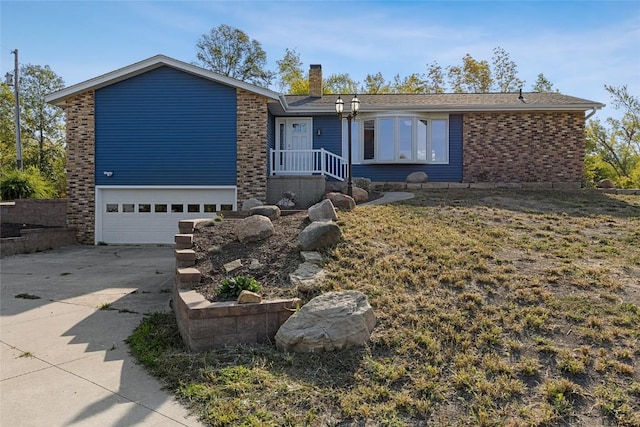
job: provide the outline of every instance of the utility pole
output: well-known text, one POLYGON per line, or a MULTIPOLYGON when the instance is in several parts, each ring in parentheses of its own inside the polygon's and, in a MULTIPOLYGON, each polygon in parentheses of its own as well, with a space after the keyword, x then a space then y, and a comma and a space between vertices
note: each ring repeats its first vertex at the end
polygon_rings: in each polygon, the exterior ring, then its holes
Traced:
POLYGON ((15 124, 16 144, 17 170, 23 170, 22 159, 21 134, 20 119, 19 91, 19 72, 18 49, 16 49, 10 52, 15 55, 14 77, 13 82, 15 97, 15 124))

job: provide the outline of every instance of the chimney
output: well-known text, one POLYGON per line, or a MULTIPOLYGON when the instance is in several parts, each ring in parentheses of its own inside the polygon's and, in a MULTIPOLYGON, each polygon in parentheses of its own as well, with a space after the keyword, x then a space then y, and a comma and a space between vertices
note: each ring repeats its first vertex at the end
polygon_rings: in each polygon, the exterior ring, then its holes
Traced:
POLYGON ((323 93, 322 73, 322 69, 320 64, 311 64, 309 72, 309 97, 322 97, 323 93))

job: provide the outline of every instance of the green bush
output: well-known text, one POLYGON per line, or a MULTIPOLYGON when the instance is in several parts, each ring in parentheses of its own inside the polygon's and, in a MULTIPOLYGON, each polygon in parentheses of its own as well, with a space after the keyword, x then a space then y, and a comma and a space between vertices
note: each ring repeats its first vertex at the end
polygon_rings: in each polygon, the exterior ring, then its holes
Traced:
POLYGON ((261 289, 255 278, 251 277, 238 276, 233 278, 227 278, 222 281, 220 288, 218 292, 221 296, 230 297, 237 297, 243 290, 247 290, 253 292, 257 292, 261 289))
POLYGON ((3 200, 11 200, 32 198, 39 199, 44 199, 53 197, 55 192, 50 183, 43 179, 36 168, 30 168, 26 171, 12 170, 7 172, 3 172, 0 181, 0 198, 3 200))

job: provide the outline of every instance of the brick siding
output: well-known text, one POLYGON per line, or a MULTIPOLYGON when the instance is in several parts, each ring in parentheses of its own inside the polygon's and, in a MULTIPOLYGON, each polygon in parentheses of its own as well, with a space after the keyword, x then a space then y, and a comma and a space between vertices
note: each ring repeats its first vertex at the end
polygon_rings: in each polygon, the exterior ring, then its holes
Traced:
POLYGON ((64 108, 66 115, 66 129, 67 151, 66 159, 67 181, 67 224, 78 229, 77 239, 80 244, 93 244, 95 239, 94 229, 95 219, 95 158, 94 91, 88 91, 67 100, 64 108))
POLYGON ((529 112, 525 113, 498 112, 494 113, 464 113, 463 124, 463 182, 494 182, 511 183, 534 182, 567 183, 579 186, 583 179, 583 169, 585 149, 584 127, 585 121, 583 112, 529 112))
POLYGON ((268 121, 267 98, 241 89, 237 89, 237 201, 239 207, 247 199, 254 198, 264 201, 266 198, 267 176, 267 125, 268 121))

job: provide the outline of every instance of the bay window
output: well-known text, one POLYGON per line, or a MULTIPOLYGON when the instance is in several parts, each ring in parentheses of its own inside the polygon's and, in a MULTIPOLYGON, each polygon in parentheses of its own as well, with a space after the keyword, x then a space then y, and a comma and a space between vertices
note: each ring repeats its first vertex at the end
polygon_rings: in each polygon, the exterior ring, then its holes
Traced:
MULTIPOLYGON (((378 163, 449 163, 449 143, 448 118, 442 115, 433 117, 414 115, 399 115, 395 116, 382 115, 374 117, 364 117, 352 121, 352 148, 353 164, 378 163)), ((347 152, 347 121, 343 120, 343 153, 347 152)))

